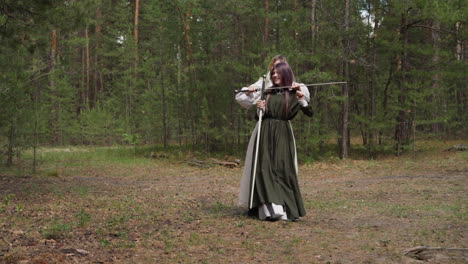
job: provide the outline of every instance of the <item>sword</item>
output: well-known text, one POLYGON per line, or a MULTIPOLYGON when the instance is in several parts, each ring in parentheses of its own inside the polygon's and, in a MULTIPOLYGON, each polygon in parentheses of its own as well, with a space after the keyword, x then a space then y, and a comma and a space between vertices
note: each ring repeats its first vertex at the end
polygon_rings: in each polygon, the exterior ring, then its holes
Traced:
MULTIPOLYGON (((343 82, 339 81, 341 82, 329 82, 323 83, 307 84, 303 84, 308 87, 318 86, 331 85, 341 84, 345 84, 348 82, 343 82)), ((274 90, 276 90, 290 88, 293 86, 282 86, 280 87, 276 87, 264 88, 265 91, 274 90)), ((254 91, 250 91, 247 89, 243 89, 241 90, 234 90, 235 95, 236 94, 242 92, 252 92, 254 91)), ((254 92, 258 91, 261 89, 255 89, 254 92)))

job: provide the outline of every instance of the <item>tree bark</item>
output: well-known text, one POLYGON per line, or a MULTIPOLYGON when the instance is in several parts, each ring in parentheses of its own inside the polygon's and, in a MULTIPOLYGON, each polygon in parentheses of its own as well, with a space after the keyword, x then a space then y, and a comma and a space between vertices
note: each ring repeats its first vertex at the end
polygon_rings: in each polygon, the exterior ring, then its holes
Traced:
POLYGON ((375 154, 374 152, 375 136, 375 129, 376 107, 376 81, 377 59, 377 45, 375 40, 376 32, 378 28, 378 10, 379 4, 378 6, 379 0, 373 1, 374 13, 374 22, 373 31, 371 39, 371 49, 372 63, 370 77, 371 102, 370 108, 370 112, 371 120, 368 139, 370 154, 371 158, 374 158, 375 154))
POLYGON ((269 38, 269 22, 270 24, 269 15, 269 0, 265 0, 264 5, 265 3, 265 14, 264 29, 264 33, 263 40, 265 46, 268 42, 269 38))
POLYGON ((8 139, 7 158, 6 166, 10 168, 13 164, 13 160, 15 144, 15 131, 16 129, 15 120, 12 120, 10 127, 8 139))
POLYGON ((95 31, 96 37, 95 35, 96 42, 95 40, 94 55, 94 72, 93 76, 94 84, 93 105, 96 106, 97 104, 98 97, 99 93, 99 87, 102 87, 102 78, 100 78, 100 68, 99 66, 98 51, 100 47, 101 34, 102 28, 100 20, 101 20, 102 13, 100 8, 99 6, 96 10, 96 24, 95 31))
POLYGON ((344 25, 345 30, 344 45, 344 75, 347 83, 343 85, 342 92, 344 99, 342 106, 341 135, 340 145, 341 153, 341 159, 348 159, 348 126, 349 104, 349 79, 350 81, 349 74, 349 55, 350 51, 349 28, 349 16, 350 0, 345 0, 344 25))
POLYGON ((315 52, 316 41, 318 28, 317 27, 317 16, 316 18, 317 11, 316 13, 317 5, 317 0, 312 0, 311 20, 311 26, 312 44, 312 53, 315 52))
POLYGON ((400 42, 402 42, 403 50, 401 56, 398 57, 398 64, 397 69, 399 72, 398 79, 399 91, 398 102, 401 109, 398 113, 397 118, 397 122, 395 130, 395 137, 396 149, 398 156, 403 149, 403 147, 409 145, 410 141, 412 122, 410 115, 411 111, 407 103, 407 97, 409 89, 407 83, 407 74, 409 66, 408 57, 408 16, 407 12, 401 15, 400 38, 400 42))
POLYGON ((50 122, 51 134, 51 140, 53 144, 57 143, 58 139, 57 122, 58 115, 57 102, 57 94, 55 90, 55 85, 54 74, 56 61, 55 60, 57 47, 57 43, 56 30, 53 28, 51 36, 51 47, 50 56, 49 61, 50 59, 49 80, 49 88, 51 92, 51 118, 50 122))
POLYGON ((86 78, 86 61, 85 56, 86 58, 85 49, 86 48, 80 48, 81 58, 81 80, 80 85, 81 93, 80 91, 81 97, 81 103, 79 108, 79 112, 81 112, 85 107, 86 109, 86 84, 85 86, 86 78))
MULTIPOLYGON (((178 50, 176 58, 177 62, 177 95, 180 96, 182 95, 181 91, 182 71, 181 52, 180 45, 177 46, 178 50)), ((177 117, 178 127, 178 143, 180 147, 182 144, 182 137, 183 133, 182 126, 183 107, 181 104, 177 104, 178 113, 177 117)))
POLYGON ((37 149, 39 141, 38 125, 39 121, 39 113, 38 109, 40 89, 38 84, 35 80, 34 85, 35 89, 34 90, 33 98, 34 116, 34 129, 33 134, 34 132, 33 147, 33 156, 32 173, 34 174, 36 173, 37 161, 37 149))
POLYGON ((191 8, 192 8, 190 3, 187 11, 183 11, 181 7, 179 5, 177 1, 175 1, 176 3, 176 7, 178 11, 179 17, 182 24, 182 28, 184 33, 185 44, 186 60, 187 65, 190 66, 191 64, 192 55, 191 42, 190 33, 191 25, 190 27, 191 13, 191 8))
MULTIPOLYGON (((432 76, 432 81, 431 85, 432 91, 432 96, 431 100, 433 104, 432 112, 432 116, 433 120, 436 120, 440 112, 439 108, 440 104, 439 100, 440 80, 439 64, 440 58, 440 22, 434 20, 431 30, 431 35, 433 46, 434 52, 432 58, 432 62, 434 66, 434 72, 432 76)), ((433 121, 432 126, 432 132, 437 134, 440 130, 440 124, 433 121)))
POLYGON ((88 26, 86 26, 85 30, 86 52, 86 94, 85 103, 87 107, 90 107, 89 94, 90 96, 90 56, 89 43, 88 26))
POLYGON ((457 61, 461 61, 464 60, 464 48, 463 39, 461 39, 461 35, 462 29, 461 31, 462 26, 461 22, 456 22, 456 26, 455 24, 457 34, 456 49, 456 59, 457 61))
POLYGON ((296 42, 298 40, 298 36, 299 34, 297 30, 297 0, 294 0, 293 3, 293 10, 295 15, 293 17, 294 24, 292 25, 294 25, 293 32, 293 37, 296 42))
POLYGON ((162 115, 163 135, 163 145, 165 149, 168 147, 168 140, 167 121, 166 99, 165 92, 164 77, 164 73, 165 72, 161 71, 161 79, 162 99, 161 97, 162 103, 162 115))
POLYGON ((139 33, 138 29, 139 19, 139 0, 135 0, 135 8, 134 27, 134 34, 135 48, 135 52, 134 71, 134 78, 137 79, 138 77, 138 66, 139 62, 138 45, 139 38, 138 33, 139 33))

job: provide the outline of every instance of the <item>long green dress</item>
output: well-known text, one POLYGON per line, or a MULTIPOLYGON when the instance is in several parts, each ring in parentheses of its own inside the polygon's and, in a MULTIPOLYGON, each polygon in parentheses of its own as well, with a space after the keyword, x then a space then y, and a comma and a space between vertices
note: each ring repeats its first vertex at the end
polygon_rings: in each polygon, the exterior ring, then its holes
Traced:
POLYGON ((253 198, 253 208, 257 207, 263 204, 268 204, 273 203, 277 205, 283 205, 289 219, 293 219, 301 217, 306 214, 298 183, 296 165, 296 149, 294 137, 290 122, 298 113, 301 109, 307 116, 312 116, 312 110, 310 106, 302 107, 296 98, 295 91, 289 92, 288 109, 287 113, 285 103, 286 99, 285 92, 278 92, 270 93, 267 97, 267 105, 261 126, 261 130, 255 186, 253 198))

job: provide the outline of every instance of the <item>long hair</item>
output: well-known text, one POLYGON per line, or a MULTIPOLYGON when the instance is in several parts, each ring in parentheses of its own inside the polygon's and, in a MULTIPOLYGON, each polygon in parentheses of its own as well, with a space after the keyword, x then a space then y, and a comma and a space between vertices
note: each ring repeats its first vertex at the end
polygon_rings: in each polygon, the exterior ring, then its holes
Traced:
MULTIPOLYGON (((283 62, 279 62, 281 63, 276 64, 270 72, 270 80, 275 70, 281 77, 281 86, 292 86, 292 84, 295 80, 295 78, 291 68, 288 63, 283 62)), ((289 89, 284 89, 285 97, 285 114, 287 114, 289 110, 289 102, 290 94, 289 89)), ((269 97, 268 95, 267 100, 267 102, 269 97)))
POLYGON ((274 69, 281 77, 281 85, 284 86, 291 86, 292 84, 295 80, 295 78, 291 68, 290 68, 289 64, 288 64, 284 62, 279 62, 281 63, 276 64, 270 72, 270 80, 274 72, 274 69))

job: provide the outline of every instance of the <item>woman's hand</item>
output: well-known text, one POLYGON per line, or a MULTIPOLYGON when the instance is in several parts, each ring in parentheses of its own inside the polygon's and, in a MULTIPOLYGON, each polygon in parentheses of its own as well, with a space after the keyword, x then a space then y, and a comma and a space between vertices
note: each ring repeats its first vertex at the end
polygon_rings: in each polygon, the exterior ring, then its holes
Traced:
POLYGON ((245 92, 246 95, 250 95, 252 93, 256 91, 256 87, 252 85, 248 87, 248 92, 245 92))
POLYGON ((296 98, 299 100, 304 99, 304 93, 302 91, 298 90, 297 92, 296 90, 296 98))
POLYGON ((300 84, 296 82, 293 82, 291 86, 291 90, 295 90, 300 91, 300 84))
POLYGON ((259 108, 263 110, 265 110, 265 100, 258 100, 257 103, 257 108, 259 108))

